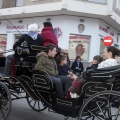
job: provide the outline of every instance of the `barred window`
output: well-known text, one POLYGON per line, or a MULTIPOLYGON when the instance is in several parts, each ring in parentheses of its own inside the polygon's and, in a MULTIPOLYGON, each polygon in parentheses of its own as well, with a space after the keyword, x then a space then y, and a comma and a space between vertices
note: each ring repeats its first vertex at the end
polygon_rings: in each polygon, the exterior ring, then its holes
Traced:
POLYGON ((99 4, 107 4, 107 0, 88 0, 88 2, 93 2, 99 4))
POLYGON ((0 9, 2 6, 3 0, 0 0, 0 9))
POLYGON ((23 6, 24 0, 16 0, 16 7, 18 7, 23 6))

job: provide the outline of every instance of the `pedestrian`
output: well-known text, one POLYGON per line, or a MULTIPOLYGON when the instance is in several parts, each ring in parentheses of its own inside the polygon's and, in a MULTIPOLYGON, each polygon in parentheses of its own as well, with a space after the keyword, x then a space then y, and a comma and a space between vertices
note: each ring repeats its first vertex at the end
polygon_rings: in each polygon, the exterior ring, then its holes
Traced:
POLYGON ((73 63, 72 64, 71 69, 73 70, 74 74, 77 74, 75 75, 80 76, 84 69, 83 64, 81 61, 81 57, 80 56, 76 56, 76 57, 73 63))

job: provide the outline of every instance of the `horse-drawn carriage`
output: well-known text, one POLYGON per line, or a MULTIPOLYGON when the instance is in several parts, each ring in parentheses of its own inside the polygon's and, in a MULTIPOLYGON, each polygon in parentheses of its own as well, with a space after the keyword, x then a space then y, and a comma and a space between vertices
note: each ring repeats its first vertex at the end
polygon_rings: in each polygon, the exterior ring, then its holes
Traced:
MULTIPOLYGON (((86 81, 82 87, 80 96, 77 98, 67 98, 57 95, 52 81, 51 78, 47 72, 43 71, 38 71, 34 70, 34 63, 30 61, 27 61, 29 56, 25 55, 22 54, 24 50, 25 49, 20 49, 22 50, 18 50, 18 55, 16 61, 13 67, 14 69, 14 73, 16 74, 13 74, 9 77, 1 77, 0 80, 0 120, 7 120, 10 114, 12 105, 12 100, 15 100, 25 98, 27 99, 28 104, 33 110, 38 111, 44 111, 47 107, 49 111, 53 111, 57 113, 61 114, 65 116, 65 119, 68 119, 68 117, 78 118, 80 120, 90 120, 88 119, 97 120, 119 120, 120 118, 120 94, 119 90, 120 82, 120 66, 111 67, 97 70, 93 70, 85 72, 86 81), (20 93, 23 96, 19 96, 20 93)), ((32 46, 32 49, 35 50, 41 51, 45 51, 45 48, 43 47, 32 46)))

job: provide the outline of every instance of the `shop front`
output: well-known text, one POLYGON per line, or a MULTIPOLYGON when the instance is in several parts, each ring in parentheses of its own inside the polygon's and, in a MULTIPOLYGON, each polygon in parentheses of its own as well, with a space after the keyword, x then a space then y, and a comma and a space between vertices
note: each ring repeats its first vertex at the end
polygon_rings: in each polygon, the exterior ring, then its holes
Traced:
MULTIPOLYGON (((101 56, 104 47, 102 43, 102 38, 108 35, 112 35, 114 41, 113 45, 117 47, 119 47, 120 42, 119 38, 118 31, 109 26, 110 28, 108 32, 105 28, 107 28, 108 30, 108 25, 102 21, 98 20, 100 19, 89 18, 70 16, 66 16, 62 15, 64 16, 49 16, 50 19, 54 29, 56 35, 58 39, 59 47, 66 49, 68 49, 69 53, 69 56, 72 62, 78 54, 79 56, 80 54, 82 61, 87 63, 92 61, 93 57, 93 56, 98 55, 100 54, 101 56)), ((12 47, 15 41, 17 41, 22 34, 26 34, 28 30, 28 25, 32 24, 33 23, 37 23, 39 26, 39 30, 38 32, 40 33, 43 27, 43 22, 44 22, 49 18, 47 17, 36 17, 32 18, 25 18, 20 21, 19 19, 14 19, 9 21, 14 25, 12 25, 6 21, 1 21, 1 25, 0 30, 1 32, 0 37, 1 49, 4 50, 12 49, 12 47)), ((13 53, 9 53, 7 54, 11 54, 13 53)))

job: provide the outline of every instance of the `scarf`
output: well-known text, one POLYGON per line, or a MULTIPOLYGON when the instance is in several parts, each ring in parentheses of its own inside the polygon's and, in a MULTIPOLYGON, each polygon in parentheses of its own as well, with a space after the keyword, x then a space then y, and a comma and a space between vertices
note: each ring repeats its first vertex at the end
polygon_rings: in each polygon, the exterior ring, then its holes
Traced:
POLYGON ((37 39, 38 33, 37 32, 29 31, 28 34, 33 40, 36 40, 37 39))

